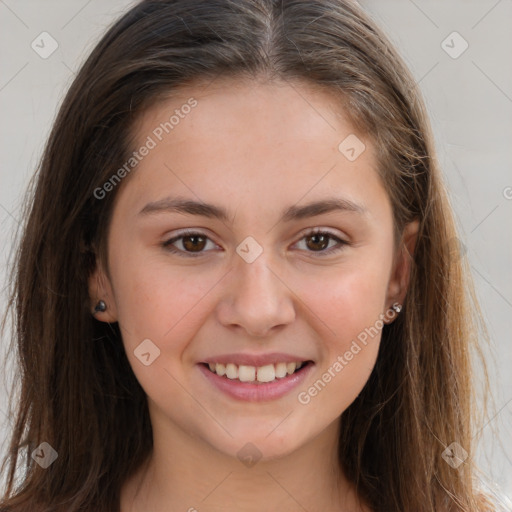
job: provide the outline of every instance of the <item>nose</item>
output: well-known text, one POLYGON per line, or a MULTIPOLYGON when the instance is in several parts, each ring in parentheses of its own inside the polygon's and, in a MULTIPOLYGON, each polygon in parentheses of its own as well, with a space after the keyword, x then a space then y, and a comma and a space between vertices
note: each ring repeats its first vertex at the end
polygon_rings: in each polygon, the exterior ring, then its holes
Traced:
POLYGON ((248 263, 239 257, 234 263, 234 267, 227 277, 222 298, 218 303, 217 312, 218 319, 223 325, 232 329, 242 329, 249 335, 253 337, 264 337, 277 330, 291 323, 295 319, 294 294, 290 288, 280 275, 276 264, 271 262, 264 251, 254 262, 248 263))

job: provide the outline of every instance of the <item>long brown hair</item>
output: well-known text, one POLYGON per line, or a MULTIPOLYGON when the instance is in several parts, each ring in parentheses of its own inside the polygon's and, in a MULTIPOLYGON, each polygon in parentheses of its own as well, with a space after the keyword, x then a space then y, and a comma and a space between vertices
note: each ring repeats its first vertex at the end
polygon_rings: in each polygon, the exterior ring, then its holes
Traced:
POLYGON ((471 370, 471 348, 477 348, 484 331, 465 259, 456 251, 457 233, 434 150, 428 119, 418 87, 390 42, 354 2, 347 0, 148 0, 137 4, 110 28, 80 69, 61 106, 29 196, 25 225, 15 264, 11 306, 14 312, 14 340, 21 376, 16 418, 6 464, 8 484, 2 505, 9 510, 118 512, 121 485, 147 458, 152 448, 152 434, 145 394, 135 378, 125 355, 118 325, 98 322, 91 316, 88 277, 98 261, 106 262, 108 225, 119 186, 100 199, 94 194, 129 157, 133 122, 148 107, 178 88, 200 80, 213 80, 216 76, 305 82, 334 92, 356 128, 376 144, 380 176, 392 202, 396 232, 400 235, 406 223, 418 218, 419 230, 410 283, 403 311, 394 323, 384 327, 376 366, 362 392, 342 415, 339 454, 340 465, 374 511, 487 511, 486 501, 474 486, 473 438, 476 413, 471 370), (41 469, 29 455, 43 442, 48 442, 59 456, 48 469, 41 469), (471 454, 457 470, 442 458, 443 450, 454 441, 471 454))

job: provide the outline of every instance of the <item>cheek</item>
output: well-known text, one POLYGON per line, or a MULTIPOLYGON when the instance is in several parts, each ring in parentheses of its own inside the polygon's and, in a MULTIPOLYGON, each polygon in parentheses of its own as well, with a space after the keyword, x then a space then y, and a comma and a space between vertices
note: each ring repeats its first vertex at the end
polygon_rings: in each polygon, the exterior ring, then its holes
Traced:
MULTIPOLYGON (((116 261, 113 278, 119 324, 127 357, 138 381, 150 398, 157 404, 168 404, 170 396, 174 405, 172 410, 181 410, 185 407, 191 407, 181 385, 187 378, 184 362, 187 346, 205 321, 207 302, 206 297, 221 277, 210 273, 180 268, 165 261, 165 258, 148 258, 147 254, 139 255, 135 252, 116 261), (143 354, 150 353, 145 362, 143 354)), ((194 412, 201 417, 200 408, 194 412)))
POLYGON ((390 262, 383 257, 379 260, 362 257, 357 264, 341 268, 324 279, 310 277, 300 294, 317 317, 316 331, 322 335, 322 355, 318 365, 318 370, 301 390, 298 400, 326 422, 334 420, 353 402, 365 385, 373 369, 377 358, 383 325, 383 305, 385 299, 390 262))
POLYGON ((159 348, 179 353, 194 334, 193 328, 198 328, 197 317, 201 310, 202 301, 218 280, 218 276, 200 270, 184 269, 165 261, 165 257, 148 258, 147 254, 142 255, 135 252, 129 256, 117 260, 113 277, 119 325, 123 333, 123 340, 127 350, 133 349, 145 339, 150 338, 159 348))
POLYGON ((388 282, 389 264, 385 256, 378 260, 374 258, 365 258, 363 254, 356 262, 352 262, 330 269, 326 272, 311 274, 306 278, 302 275, 296 282, 296 290, 303 301, 324 325, 323 332, 331 345, 342 350, 348 342, 366 328, 373 326, 383 311, 388 282))

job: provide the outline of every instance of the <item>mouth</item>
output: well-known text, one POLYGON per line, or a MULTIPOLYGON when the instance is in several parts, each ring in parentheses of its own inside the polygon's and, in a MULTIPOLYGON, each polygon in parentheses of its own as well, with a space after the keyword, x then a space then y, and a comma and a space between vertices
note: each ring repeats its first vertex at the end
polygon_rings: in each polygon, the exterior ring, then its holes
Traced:
POLYGON ((234 363, 201 363, 201 365, 208 369, 212 373, 222 378, 243 383, 260 385, 273 382, 287 378, 298 373, 306 367, 314 363, 308 360, 307 361, 281 362, 260 366, 242 365, 238 365, 234 363))
POLYGON ((253 361, 259 366, 247 364, 248 360, 233 362, 226 358, 213 361, 201 362, 197 366, 210 386, 231 399, 248 402, 266 402, 278 399, 288 394, 294 389, 304 383, 307 377, 313 370, 315 363, 311 360, 281 360, 276 359, 272 362, 264 361, 253 361))

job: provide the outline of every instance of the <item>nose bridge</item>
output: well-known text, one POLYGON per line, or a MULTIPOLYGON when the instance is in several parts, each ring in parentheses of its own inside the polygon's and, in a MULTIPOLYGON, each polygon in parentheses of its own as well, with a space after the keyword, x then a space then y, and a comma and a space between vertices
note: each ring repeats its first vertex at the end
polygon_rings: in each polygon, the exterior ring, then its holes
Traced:
POLYGON ((248 291, 259 292, 274 297, 278 291, 278 284, 275 272, 271 269, 277 265, 272 265, 272 259, 268 251, 256 258, 253 262, 249 263, 243 260, 238 262, 235 267, 235 271, 237 275, 237 280, 245 285, 240 287, 242 292, 244 288, 248 291))
MULTIPOLYGON (((245 258, 242 251, 242 256, 236 255, 227 292, 223 298, 221 320, 224 324, 237 325, 254 335, 263 335, 276 326, 286 324, 292 321, 295 315, 290 291, 281 281, 278 276, 278 267, 270 251, 264 250, 255 259, 245 258)), ((237 250, 243 249, 245 245, 241 244, 237 250)), ((254 246, 249 249, 254 251, 254 246)))

